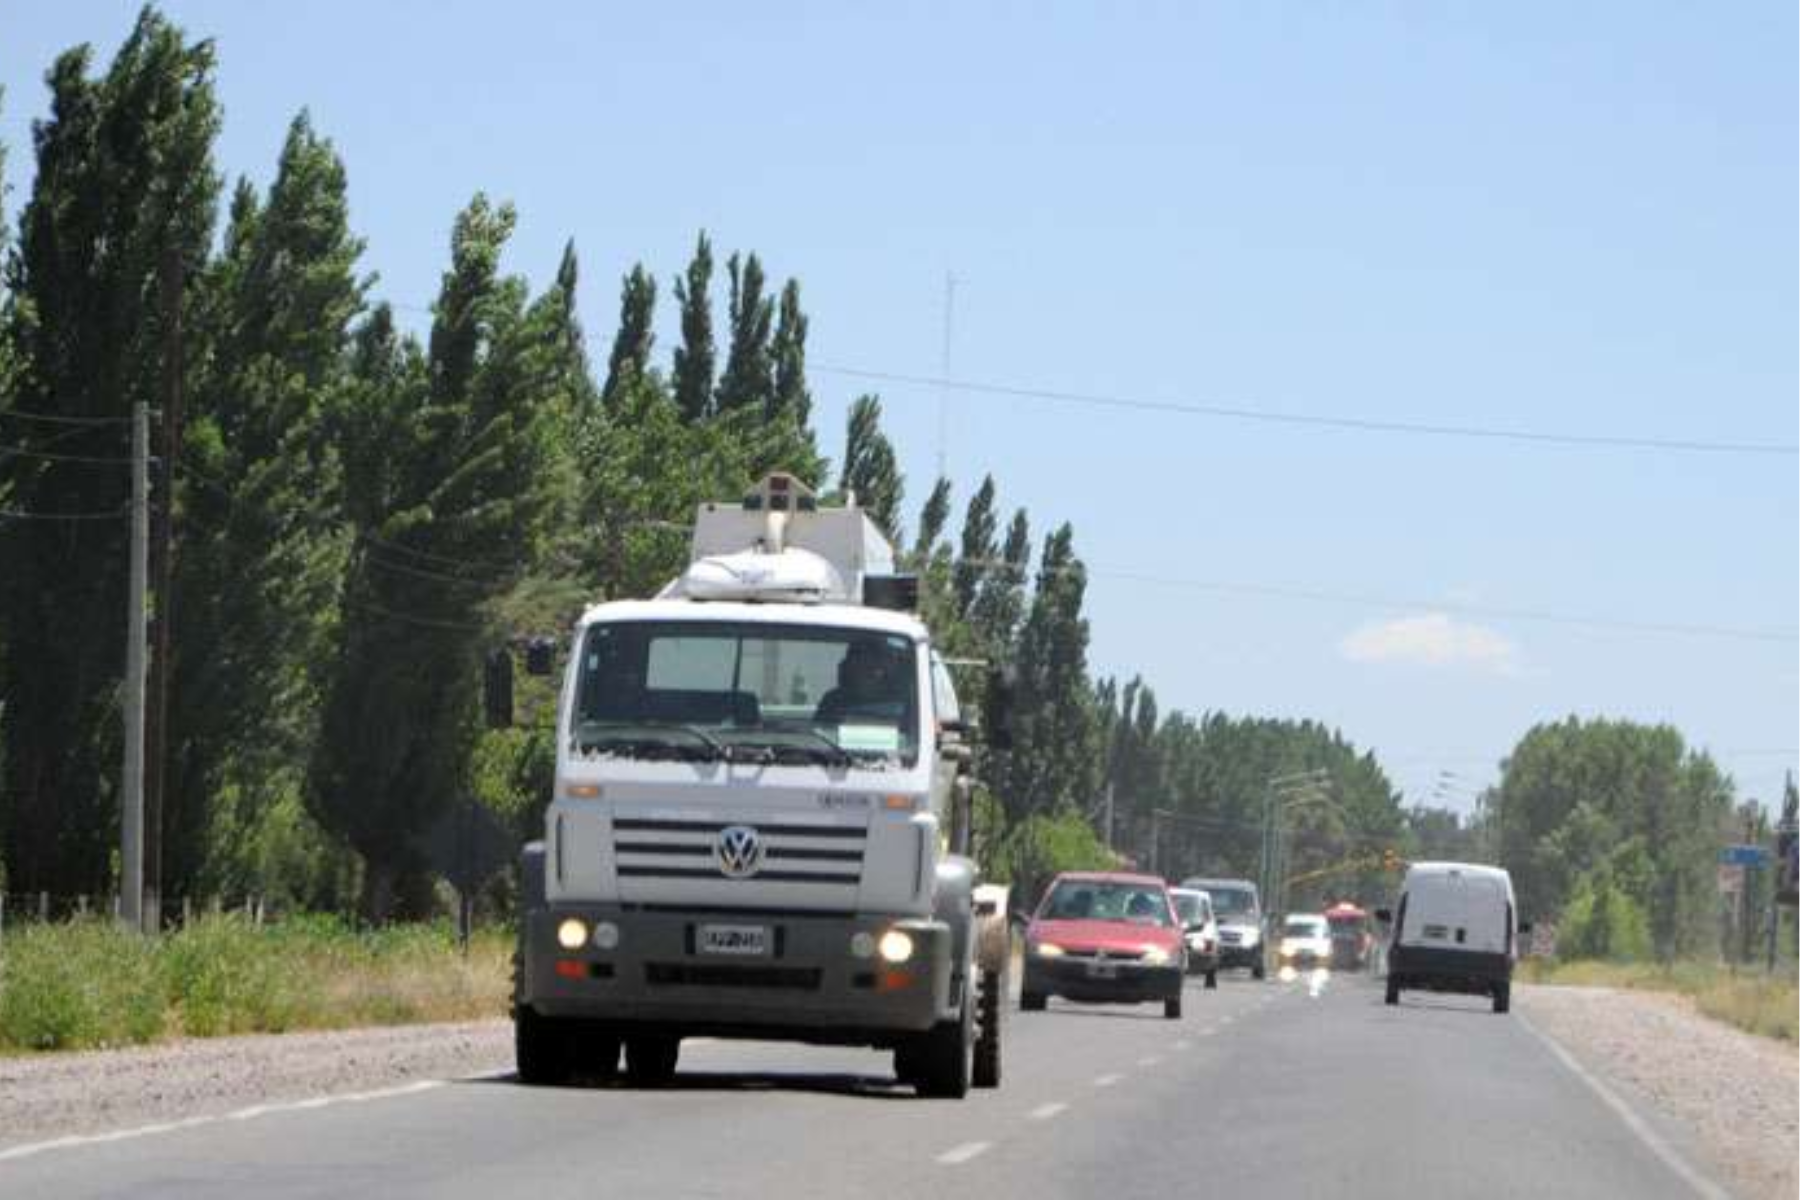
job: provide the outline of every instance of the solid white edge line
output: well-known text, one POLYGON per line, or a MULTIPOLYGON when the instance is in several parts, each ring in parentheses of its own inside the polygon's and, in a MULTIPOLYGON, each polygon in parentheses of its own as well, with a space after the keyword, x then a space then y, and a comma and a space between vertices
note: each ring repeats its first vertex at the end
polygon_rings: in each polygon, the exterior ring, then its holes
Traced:
POLYGON ((231 1121, 240 1122, 278 1113, 319 1109, 339 1104, 364 1102, 415 1094, 444 1086, 443 1080, 424 1080, 388 1088, 315 1097, 295 1101, 260 1104, 216 1115, 199 1116, 86 1135, 72 1135, 0 1149, 0 1163, 22 1159, 51 1151, 118 1142, 231 1121))
POLYGON ((1657 1158, 1698 1195, 1709 1200, 1730 1200, 1730 1195, 1691 1165, 1624 1100, 1596 1076, 1581 1065, 1573 1054, 1516 1011, 1512 1017, 1615 1114, 1621 1121, 1657 1158))
POLYGON ((1047 1120, 1067 1110, 1068 1104, 1060 1102, 1051 1102, 1039 1106, 1031 1111, 1028 1115, 1029 1119, 1036 1120, 1047 1120))
POLYGON ((973 1159, 991 1148, 992 1142, 978 1141, 961 1144, 937 1156, 936 1162, 945 1165, 960 1165, 973 1159))

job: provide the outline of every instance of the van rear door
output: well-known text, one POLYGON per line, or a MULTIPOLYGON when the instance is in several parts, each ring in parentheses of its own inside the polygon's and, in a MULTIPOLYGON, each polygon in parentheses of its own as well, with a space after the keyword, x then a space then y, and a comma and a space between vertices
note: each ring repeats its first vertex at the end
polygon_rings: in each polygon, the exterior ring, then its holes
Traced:
POLYGON ((1484 876, 1470 876, 1454 869, 1413 879, 1407 890, 1400 940, 1403 945, 1486 953, 1505 953, 1509 950, 1507 896, 1501 882, 1484 876))

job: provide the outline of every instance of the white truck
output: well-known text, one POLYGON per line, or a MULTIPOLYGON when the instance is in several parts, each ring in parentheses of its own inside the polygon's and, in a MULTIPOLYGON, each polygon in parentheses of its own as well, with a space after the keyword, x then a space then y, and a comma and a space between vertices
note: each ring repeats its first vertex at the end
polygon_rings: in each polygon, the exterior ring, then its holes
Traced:
MULTIPOLYGON (((527 1084, 614 1074, 622 1051, 628 1080, 651 1087, 671 1078, 683 1036, 769 1039, 892 1049, 897 1078, 927 1096, 962 1097, 970 1086, 997 1086, 1009 946, 1005 889, 981 885, 970 849, 970 768, 975 727, 959 706, 949 667, 916 614, 917 580, 896 574, 890 543, 855 502, 825 507, 793 477, 772 474, 739 503, 700 506, 687 570, 654 598, 592 605, 577 623, 558 702, 556 776, 543 840, 525 846, 513 1009, 518 1074, 527 1084)), ((988 689, 990 726, 1003 727, 1006 688, 996 676, 988 689)))

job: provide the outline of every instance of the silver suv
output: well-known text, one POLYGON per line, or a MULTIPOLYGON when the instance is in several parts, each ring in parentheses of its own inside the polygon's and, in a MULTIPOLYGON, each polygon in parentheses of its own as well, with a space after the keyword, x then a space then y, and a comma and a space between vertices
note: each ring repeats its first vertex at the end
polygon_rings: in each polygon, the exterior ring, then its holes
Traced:
POLYGON ((1263 918, 1257 886, 1249 880, 1194 877, 1182 880, 1181 888, 1205 890, 1210 895, 1219 930, 1219 965, 1221 969, 1248 968, 1255 979, 1262 980, 1266 975, 1263 918))

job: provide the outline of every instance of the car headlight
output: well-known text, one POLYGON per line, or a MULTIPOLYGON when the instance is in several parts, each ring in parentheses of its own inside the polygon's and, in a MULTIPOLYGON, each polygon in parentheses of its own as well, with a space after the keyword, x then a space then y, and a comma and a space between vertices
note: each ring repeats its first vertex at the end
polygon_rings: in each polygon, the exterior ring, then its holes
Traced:
POLYGON ((1165 948, 1158 946, 1149 946, 1144 949, 1142 961, 1149 965, 1156 966, 1167 965, 1172 959, 1171 953, 1165 948))
POLYGON ((1240 932, 1241 940, 1241 944, 1246 947, 1253 947, 1260 943, 1260 932, 1253 929, 1245 929, 1240 932))
POLYGON ((588 937, 588 928, 582 920, 573 917, 564 919, 557 927, 557 941, 563 949, 572 951, 580 949, 586 944, 588 937))
POLYGON ((878 953, 885 962, 892 964, 904 963, 911 958, 914 950, 914 943, 912 937, 901 929, 890 929, 880 937, 877 947, 878 953))
POLYGON ((1052 958, 1061 957, 1065 952, 1061 945, 1042 941, 1031 943, 1030 949, 1033 954, 1042 958, 1052 958))

